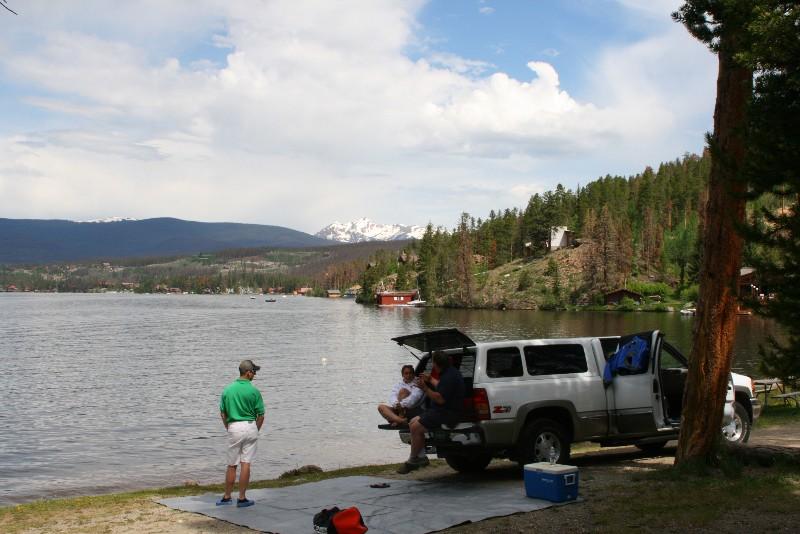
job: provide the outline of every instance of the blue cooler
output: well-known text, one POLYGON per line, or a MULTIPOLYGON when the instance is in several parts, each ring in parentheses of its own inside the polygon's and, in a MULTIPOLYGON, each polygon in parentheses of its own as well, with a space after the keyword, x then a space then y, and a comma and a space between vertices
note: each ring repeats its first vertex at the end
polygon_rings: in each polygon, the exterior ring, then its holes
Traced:
POLYGON ((541 462, 524 465, 524 480, 527 497, 547 500, 554 502, 561 502, 575 500, 578 494, 579 471, 578 467, 558 464, 551 464, 547 462, 541 462))

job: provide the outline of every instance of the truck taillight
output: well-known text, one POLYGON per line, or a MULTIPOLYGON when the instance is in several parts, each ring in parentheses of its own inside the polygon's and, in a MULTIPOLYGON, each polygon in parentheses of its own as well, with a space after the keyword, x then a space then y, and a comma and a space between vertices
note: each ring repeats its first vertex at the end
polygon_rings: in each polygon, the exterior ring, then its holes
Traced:
POLYGON ((487 393, 485 389, 479 388, 474 388, 472 398, 474 411, 478 420, 487 420, 491 419, 491 412, 487 393))

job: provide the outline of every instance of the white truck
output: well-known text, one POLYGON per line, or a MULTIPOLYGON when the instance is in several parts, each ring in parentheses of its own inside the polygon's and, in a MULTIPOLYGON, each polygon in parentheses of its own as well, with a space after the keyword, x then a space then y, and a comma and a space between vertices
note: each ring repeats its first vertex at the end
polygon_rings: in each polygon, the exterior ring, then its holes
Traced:
MULTIPOLYGON (((523 464, 549 460, 552 453, 563 464, 569 459, 571 442, 592 441, 604 446, 632 444, 644 450, 656 451, 678 436, 687 366, 687 359, 657 331, 634 334, 647 342, 643 368, 630 374, 621 373, 605 384, 603 374, 608 361, 631 336, 540 339, 477 343, 457 329, 441 329, 393 338, 399 345, 410 348, 419 361, 416 373, 430 372, 432 351, 444 351, 464 378, 466 389, 464 417, 458 425, 434 430, 426 436, 426 449, 445 459, 452 468, 462 472, 481 471, 494 458, 508 458, 523 464)), ((749 377, 732 373, 725 410, 722 433, 726 440, 744 442, 749 438, 750 430, 761 409, 749 377)), ((411 442, 407 428, 400 428, 400 438, 407 443, 411 442)))

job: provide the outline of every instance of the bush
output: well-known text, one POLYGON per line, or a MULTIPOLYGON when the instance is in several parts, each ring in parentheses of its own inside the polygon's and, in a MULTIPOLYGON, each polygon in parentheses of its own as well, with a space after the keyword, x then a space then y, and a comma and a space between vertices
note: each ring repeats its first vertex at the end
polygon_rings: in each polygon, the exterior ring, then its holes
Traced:
POLYGON ((557 299, 552 296, 548 296, 538 303, 538 309, 548 311, 558 310, 563 308, 562 303, 557 299))
POLYGON ((654 295, 658 295, 663 299, 672 292, 672 288, 668 284, 660 282, 631 281, 627 285, 629 290, 639 293, 646 296, 654 295))
POLYGON ((519 278, 517 291, 524 291, 530 288, 532 284, 531 276, 527 270, 521 272, 519 278))
POLYGON ((686 301, 696 302, 698 300, 699 290, 699 286, 696 284, 686 288, 681 291, 680 296, 681 300, 686 301))
POLYGON ((628 297, 624 297, 617 306, 617 310, 622 311, 633 311, 637 310, 638 305, 635 301, 628 297))

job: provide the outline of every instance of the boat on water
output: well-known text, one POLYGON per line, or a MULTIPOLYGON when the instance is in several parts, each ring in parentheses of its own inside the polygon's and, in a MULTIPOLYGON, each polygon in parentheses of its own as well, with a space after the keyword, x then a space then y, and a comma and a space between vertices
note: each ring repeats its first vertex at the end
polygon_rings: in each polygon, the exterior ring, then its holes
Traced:
POLYGON ((414 299, 416 300, 412 300, 407 303, 407 306, 416 307, 424 307, 427 301, 419 299, 414 299))
POLYGON ((696 308, 686 308, 679 310, 682 315, 692 316, 696 315, 696 308))
POLYGON ((272 303, 277 302, 277 300, 273 298, 268 298, 264 300, 266 301, 264 302, 272 303))

